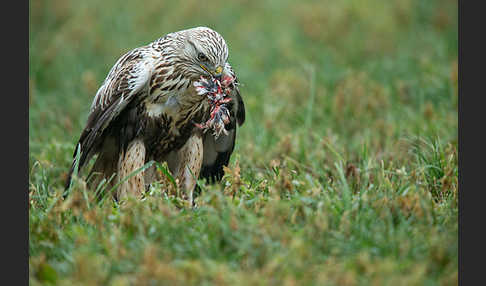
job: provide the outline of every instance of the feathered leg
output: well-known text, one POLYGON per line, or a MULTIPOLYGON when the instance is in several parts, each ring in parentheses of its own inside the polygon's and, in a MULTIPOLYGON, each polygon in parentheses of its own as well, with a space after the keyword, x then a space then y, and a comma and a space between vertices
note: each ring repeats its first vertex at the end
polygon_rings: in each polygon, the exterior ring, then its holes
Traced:
POLYGON ((139 172, 131 177, 126 179, 131 173, 142 167, 145 163, 146 150, 143 141, 139 139, 135 139, 134 141, 130 142, 125 152, 121 151, 118 163, 118 181, 125 180, 118 188, 116 196, 118 200, 125 198, 128 196, 135 196, 140 197, 145 190, 144 176, 144 172, 139 172))
POLYGON ((196 134, 190 138, 183 149, 181 154, 184 159, 182 160, 184 168, 180 171, 178 178, 182 188, 185 190, 191 205, 193 204, 193 194, 202 165, 203 155, 203 144, 202 137, 200 134, 196 134))
POLYGON ((193 194, 202 165, 203 155, 203 145, 201 133, 196 133, 188 139, 186 143, 177 153, 178 161, 178 165, 175 171, 174 175, 178 183, 178 187, 182 190, 183 194, 182 195, 183 199, 188 200, 192 206, 193 204, 193 194))

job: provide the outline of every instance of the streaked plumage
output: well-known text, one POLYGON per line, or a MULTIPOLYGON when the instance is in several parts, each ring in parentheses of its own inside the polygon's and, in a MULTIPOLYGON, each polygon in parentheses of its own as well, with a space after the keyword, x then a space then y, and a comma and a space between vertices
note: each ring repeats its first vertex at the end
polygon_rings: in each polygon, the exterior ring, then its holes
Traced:
MULTIPOLYGON (((182 189, 187 191, 185 197, 192 200, 192 194, 195 184, 191 173, 212 180, 220 180, 223 174, 223 166, 228 164, 230 156, 234 148, 237 125, 243 124, 245 117, 244 105, 237 84, 232 85, 231 102, 227 104, 230 114, 230 121, 225 127, 227 134, 222 134, 216 139, 211 132, 204 133, 195 125, 208 120, 210 107, 205 97, 197 94, 193 83, 202 76, 206 77, 227 75, 237 78, 228 62, 228 49, 224 39, 216 32, 206 27, 199 27, 169 34, 145 46, 132 50, 124 55, 116 62, 93 100, 87 122, 78 142, 81 154, 79 164, 80 169, 97 153, 97 159, 90 174, 100 174, 89 184, 95 188, 103 178, 108 180, 114 173, 116 179, 111 181, 111 185, 151 160, 168 163, 170 170, 178 180, 182 189)), ((142 193, 149 184, 158 179, 158 173, 152 168, 130 178, 118 188, 117 196, 142 193)), ((73 162, 66 185, 69 186, 75 162, 73 162)))

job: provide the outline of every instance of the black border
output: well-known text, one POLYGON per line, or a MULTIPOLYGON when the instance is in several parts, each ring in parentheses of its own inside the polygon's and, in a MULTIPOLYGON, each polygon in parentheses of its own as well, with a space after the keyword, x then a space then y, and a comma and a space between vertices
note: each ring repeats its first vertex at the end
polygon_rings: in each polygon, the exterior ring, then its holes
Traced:
POLYGON ((2 110, 0 117, 2 129, 0 138, 2 158, 1 163, 3 205, 1 214, 4 222, 2 229, 3 260, 6 262, 2 272, 2 284, 17 285, 28 285, 29 281, 28 268, 29 231, 28 204, 29 174, 28 170, 29 146, 29 105, 28 101, 29 85, 29 2, 25 1, 9 2, 3 10, 5 14, 12 14, 11 18, 4 14, 1 21, 2 33, 2 88, 2 110))
POLYGON ((484 37, 484 9, 470 4, 480 4, 480 1, 474 1, 458 0, 459 26, 458 34, 459 38, 458 56, 459 70, 459 100, 458 104, 459 118, 458 126, 459 144, 458 150, 459 158, 459 245, 459 285, 480 285, 484 279, 481 275, 484 271, 484 263, 482 258, 484 238, 481 234, 485 224, 482 221, 485 216, 484 211, 486 202, 477 196, 482 195, 485 184, 481 180, 484 176, 484 151, 480 152, 484 147, 484 142, 481 137, 485 129, 481 126, 484 121, 484 105, 476 101, 484 99, 485 89, 482 85, 486 80, 484 71, 486 64, 484 37), (476 182, 472 181, 476 178, 476 182))

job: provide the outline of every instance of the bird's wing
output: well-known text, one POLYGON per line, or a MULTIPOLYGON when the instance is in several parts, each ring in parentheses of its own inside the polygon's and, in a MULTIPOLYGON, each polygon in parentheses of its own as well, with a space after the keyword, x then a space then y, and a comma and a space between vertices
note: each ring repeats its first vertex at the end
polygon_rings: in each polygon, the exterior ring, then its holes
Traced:
POLYGON ((238 81, 234 72, 228 63, 226 69, 235 79, 235 85, 232 94, 231 93, 232 100, 228 105, 230 112, 230 121, 224 128, 229 132, 226 135, 222 133, 217 139, 209 132, 205 133, 203 139, 203 163, 200 175, 201 178, 205 178, 209 181, 219 181, 224 174, 223 167, 228 165, 230 158, 235 146, 236 132, 237 126, 241 126, 245 120, 245 106, 238 87, 238 81))
MULTIPOLYGON (((96 148, 102 141, 104 131, 127 106, 127 105, 135 99, 140 100, 146 95, 146 91, 152 72, 153 65, 151 61, 151 57, 147 56, 147 47, 142 47, 133 50, 125 54, 118 60, 110 71, 102 86, 99 88, 91 106, 90 113, 85 127, 81 135, 73 156, 75 157, 80 147, 81 154, 78 167, 80 169, 96 152, 96 148)), ((74 161, 68 177, 68 182, 72 173, 75 162, 74 161)))

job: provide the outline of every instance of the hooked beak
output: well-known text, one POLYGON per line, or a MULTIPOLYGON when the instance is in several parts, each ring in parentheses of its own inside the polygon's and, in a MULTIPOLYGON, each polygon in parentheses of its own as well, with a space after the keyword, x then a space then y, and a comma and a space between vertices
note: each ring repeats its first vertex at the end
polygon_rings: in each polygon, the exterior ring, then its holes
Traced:
POLYGON ((223 68, 222 66, 218 66, 215 70, 213 74, 213 76, 219 79, 221 78, 222 74, 223 68))
POLYGON ((221 80, 223 69, 223 67, 222 66, 218 66, 214 71, 211 71, 203 65, 201 63, 201 68, 207 72, 212 76, 219 80, 221 80))

